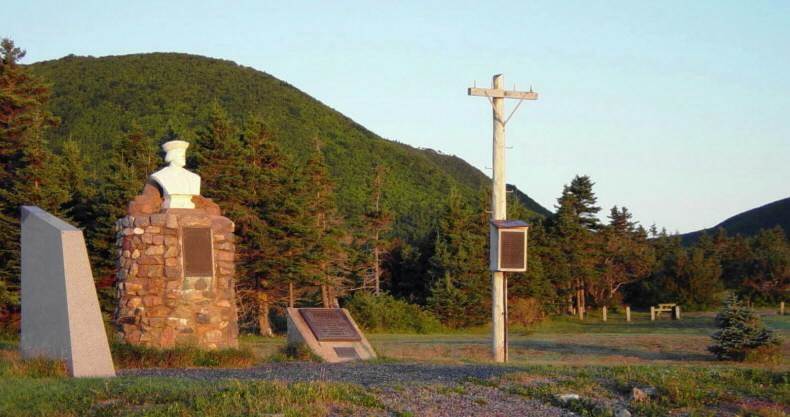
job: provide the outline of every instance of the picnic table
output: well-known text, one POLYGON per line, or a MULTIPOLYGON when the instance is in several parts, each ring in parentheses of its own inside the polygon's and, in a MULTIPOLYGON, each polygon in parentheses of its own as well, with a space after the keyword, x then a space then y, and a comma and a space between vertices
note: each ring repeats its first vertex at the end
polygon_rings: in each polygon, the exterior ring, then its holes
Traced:
POLYGON ((668 312, 672 314, 672 319, 679 320, 680 318, 680 307, 675 303, 659 303, 658 306, 651 306, 650 310, 651 314, 651 321, 654 321, 658 318, 660 318, 661 313, 668 312))

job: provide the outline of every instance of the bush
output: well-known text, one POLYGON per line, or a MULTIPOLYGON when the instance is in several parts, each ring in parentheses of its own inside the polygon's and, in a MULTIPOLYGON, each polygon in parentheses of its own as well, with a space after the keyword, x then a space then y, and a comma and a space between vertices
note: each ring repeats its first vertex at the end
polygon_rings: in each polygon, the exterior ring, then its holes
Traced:
POLYGON ((316 354, 304 343, 288 343, 276 354, 269 358, 269 360, 275 362, 298 361, 303 361, 320 363, 324 360, 316 354))
POLYGON ((748 358, 757 358, 764 359, 764 353, 774 351, 773 347, 780 345, 780 340, 771 330, 766 328, 760 317, 750 308, 744 305, 733 295, 728 299, 723 308, 716 317, 715 321, 720 330, 714 333, 712 337, 716 343, 708 348, 719 360, 730 360, 743 361, 748 358))
POLYGON ((529 298, 518 298, 510 302, 508 308, 508 322, 515 324, 519 324, 524 326, 528 326, 536 323, 542 320, 545 316, 541 303, 536 299, 531 297, 529 298))
POLYGON ((430 333, 442 330, 442 326, 438 319, 432 314, 415 305, 385 294, 377 296, 364 292, 357 292, 345 303, 345 307, 360 326, 366 330, 371 331, 430 333))

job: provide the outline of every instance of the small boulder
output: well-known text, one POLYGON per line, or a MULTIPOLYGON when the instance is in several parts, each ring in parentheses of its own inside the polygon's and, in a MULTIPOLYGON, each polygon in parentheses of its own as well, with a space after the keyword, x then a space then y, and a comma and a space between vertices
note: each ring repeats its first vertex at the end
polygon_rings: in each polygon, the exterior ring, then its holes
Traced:
POLYGON ((630 417, 633 415, 626 408, 622 407, 616 407, 614 413, 614 417, 630 417))
POLYGON ((581 397, 577 394, 571 393, 567 393, 563 394, 557 394, 556 397, 560 402, 565 403, 575 400, 580 400, 581 397))
POLYGON ((648 401, 652 397, 656 396, 656 392, 655 388, 649 387, 633 387, 632 392, 632 401, 639 402, 643 402, 648 401))

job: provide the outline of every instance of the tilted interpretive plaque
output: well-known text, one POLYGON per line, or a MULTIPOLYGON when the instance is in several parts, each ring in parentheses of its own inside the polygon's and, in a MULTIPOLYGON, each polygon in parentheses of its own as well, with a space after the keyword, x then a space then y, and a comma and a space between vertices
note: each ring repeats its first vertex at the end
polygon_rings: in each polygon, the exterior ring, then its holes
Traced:
POLYGON ((342 310, 329 308, 303 308, 298 311, 318 341, 360 341, 361 337, 342 310))
POLYGON ((183 237, 183 248, 184 272, 186 277, 204 277, 213 275, 212 245, 211 238, 211 228, 203 228, 191 227, 182 229, 183 237))
POLYGON ((331 363, 371 359, 376 357, 376 353, 346 309, 338 308, 287 308, 288 345, 305 345, 325 361, 331 363))

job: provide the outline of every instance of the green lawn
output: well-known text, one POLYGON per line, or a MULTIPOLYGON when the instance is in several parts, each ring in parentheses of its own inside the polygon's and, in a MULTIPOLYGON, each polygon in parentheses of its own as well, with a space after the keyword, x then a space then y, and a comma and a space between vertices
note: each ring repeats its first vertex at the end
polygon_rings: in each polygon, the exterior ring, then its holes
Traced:
MULTIPOLYGON (((387 401, 386 390, 332 382, 292 383, 227 379, 210 382, 187 379, 128 377, 109 379, 68 379, 57 361, 20 361, 15 339, 0 339, 0 417, 13 416, 70 417, 83 416, 296 416, 355 415, 411 415, 407 408, 421 401, 434 401, 439 416, 443 401, 471 401, 479 406, 487 401, 466 392, 484 389, 514 398, 525 398, 568 409, 585 416, 612 416, 612 404, 626 404, 633 414, 648 416, 680 415, 695 416, 786 416, 790 411, 790 375, 787 362, 790 336, 790 317, 767 316, 764 320, 784 338, 780 363, 736 363, 715 361, 706 349, 713 331, 712 313, 691 313, 679 321, 665 320, 651 322, 638 313, 631 324, 614 314, 607 323, 591 317, 583 322, 568 318, 555 319, 531 328, 510 329, 510 367, 505 375, 487 380, 470 380, 445 386, 399 387, 405 396, 410 390, 425 390, 412 401, 387 401), (630 401, 630 390, 635 386, 653 386, 658 394, 647 402, 630 401), (555 395, 570 392, 583 396, 580 401, 560 402, 555 395)), ((369 338, 382 358, 378 363, 416 362, 430 364, 492 364, 489 360, 489 329, 481 328, 442 334, 369 334, 369 338)), ((253 355, 255 364, 282 358, 283 337, 268 338, 246 335, 241 338, 242 347, 253 355)), ((212 356, 196 356, 198 364, 213 365, 212 356)), ((127 359, 127 365, 138 363, 127 359)))
POLYGON ((180 379, 158 378, 117 378, 105 380, 96 379, 34 378, 25 377, 11 378, 4 377, 0 384, 0 416, 18 417, 35 416, 197 416, 205 417, 222 416, 260 416, 281 413, 287 416, 324 416, 331 410, 342 411, 361 407, 374 409, 380 406, 375 397, 357 386, 335 383, 299 383, 287 384, 275 382, 226 380, 219 382, 205 382, 180 379))

